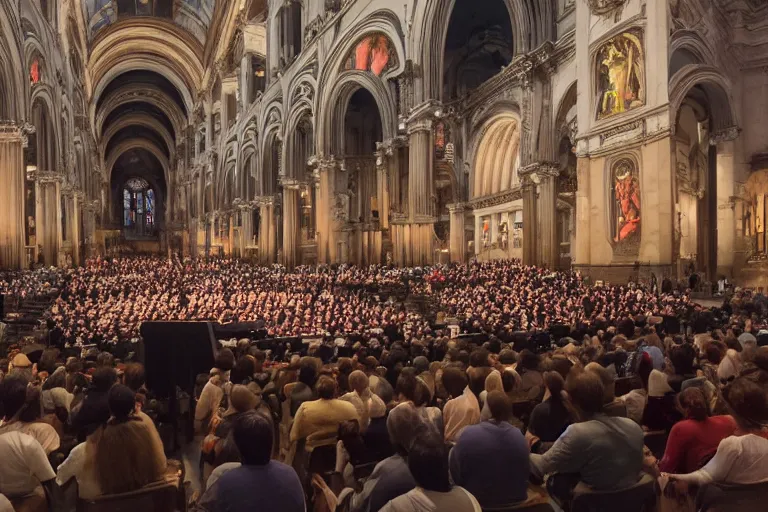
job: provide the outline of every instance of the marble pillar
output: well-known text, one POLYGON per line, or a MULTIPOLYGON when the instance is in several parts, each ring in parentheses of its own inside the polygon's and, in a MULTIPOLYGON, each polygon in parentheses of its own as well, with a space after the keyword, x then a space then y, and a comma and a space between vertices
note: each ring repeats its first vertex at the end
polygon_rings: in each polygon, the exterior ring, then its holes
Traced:
POLYGON ((276 230, 274 214, 274 197, 265 197, 260 199, 260 219, 259 252, 261 264, 268 265, 276 263, 277 230, 276 230))
POLYGON ((288 268, 294 268, 298 263, 298 253, 300 237, 299 210, 300 203, 299 196, 299 185, 297 181, 293 180, 284 180, 281 182, 283 193, 283 235, 282 239, 283 245, 283 259, 282 263, 288 268))
POLYGON ((557 237, 557 178, 558 174, 557 167, 541 165, 540 170, 541 182, 539 186, 539 197, 540 217, 538 238, 540 242, 541 251, 538 263, 543 266, 552 269, 557 269, 559 258, 559 247, 557 237))
MULTIPOLYGON (((734 168, 735 161, 734 156, 734 137, 719 136, 715 133, 713 138, 717 149, 716 197, 717 211, 716 227, 717 245, 717 264, 716 273, 732 277, 734 262, 736 225, 735 218, 734 183, 735 179, 734 168)), ((719 276, 709 276, 714 280, 719 276)))
POLYGON ((332 223, 332 212, 334 208, 333 200, 334 196, 334 187, 337 162, 333 159, 321 159, 316 170, 317 194, 316 219, 317 258, 318 264, 327 264, 333 261, 331 256, 335 241, 332 223))
MULTIPOLYGON (((0 269, 22 269, 25 265, 25 213, 24 209, 25 187, 25 174, 23 154, 24 137, 20 128, 13 124, 0 125, 0 185, 0 269)), ((27 214, 34 215, 34 211, 27 214)))
POLYGON ((537 232, 537 221, 536 217, 537 205, 537 186, 529 176, 524 181, 522 188, 523 202, 523 263, 527 265, 533 265, 537 263, 537 247, 538 243, 537 232))
POLYGON ((61 186, 63 179, 62 174, 48 171, 43 171, 36 174, 38 188, 37 201, 37 221, 38 243, 42 248, 43 262, 46 266, 56 266, 59 262, 59 254, 62 244, 61 221, 62 217, 61 204, 61 186))
POLYGON ((406 231, 405 241, 406 245, 406 258, 405 265, 412 266, 430 265, 434 258, 433 250, 434 240, 434 217, 433 204, 434 194, 432 132, 432 123, 430 119, 422 119, 411 123, 408 128, 409 142, 409 170, 408 215, 409 225, 406 231))
POLYGON ((454 204, 448 206, 450 216, 449 221, 450 237, 449 242, 450 262, 463 263, 465 260, 466 249, 465 220, 465 207, 462 203, 454 204))

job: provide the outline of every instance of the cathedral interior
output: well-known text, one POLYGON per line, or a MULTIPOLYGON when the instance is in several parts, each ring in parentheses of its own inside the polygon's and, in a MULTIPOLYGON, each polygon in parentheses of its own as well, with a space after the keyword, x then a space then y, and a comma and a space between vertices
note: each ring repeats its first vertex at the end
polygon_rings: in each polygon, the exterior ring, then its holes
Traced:
POLYGON ((97 254, 147 253, 236 257, 267 264, 389 263, 402 266, 508 258, 554 269, 576 269, 598 279, 615 281, 651 275, 678 278, 691 271, 768 287, 768 135, 763 124, 768 114, 768 4, 762 0, 313 0, 0 0, 0 268, 79 264, 97 254))

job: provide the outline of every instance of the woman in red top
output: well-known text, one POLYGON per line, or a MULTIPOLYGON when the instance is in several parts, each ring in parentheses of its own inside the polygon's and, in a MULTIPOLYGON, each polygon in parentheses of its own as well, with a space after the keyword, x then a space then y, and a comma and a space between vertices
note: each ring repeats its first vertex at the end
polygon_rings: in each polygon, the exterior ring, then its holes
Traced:
POLYGON ((660 471, 667 473, 690 473, 702 467, 717 450, 718 446, 723 439, 732 435, 737 427, 733 417, 725 415, 711 417, 709 406, 703 393, 700 389, 691 387, 686 389, 678 395, 678 405, 685 418, 672 427, 667 442, 663 458, 659 464, 660 471))

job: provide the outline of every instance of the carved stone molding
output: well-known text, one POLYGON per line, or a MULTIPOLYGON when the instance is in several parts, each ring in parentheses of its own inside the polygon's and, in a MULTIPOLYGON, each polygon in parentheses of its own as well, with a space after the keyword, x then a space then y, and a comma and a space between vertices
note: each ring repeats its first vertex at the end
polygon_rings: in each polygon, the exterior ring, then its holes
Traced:
POLYGON ((64 177, 62 174, 52 171, 38 171, 36 175, 37 182, 41 184, 61 183, 64 181, 64 177))
POLYGON ((497 194, 474 199, 468 202, 466 205, 475 210, 501 205, 516 200, 522 199, 522 189, 519 187, 497 194))
POLYGON ((464 203, 451 203, 453 204, 448 204, 447 206, 449 213, 453 214, 462 213, 466 211, 467 207, 464 203))
POLYGON ((736 139, 739 135, 741 131, 739 127, 733 126, 711 133, 709 139, 710 145, 716 146, 718 144, 724 142, 732 141, 736 139))
POLYGON ((280 186, 285 189, 298 190, 300 185, 300 183, 297 179, 281 177, 279 181, 280 186))
POLYGON ((20 127, 13 121, 8 121, 0 120, 0 141, 8 141, 13 142, 24 141, 26 137, 25 137, 21 127, 20 127))
POLYGON ((600 16, 609 14, 623 6, 626 0, 588 0, 589 7, 593 15, 600 16))

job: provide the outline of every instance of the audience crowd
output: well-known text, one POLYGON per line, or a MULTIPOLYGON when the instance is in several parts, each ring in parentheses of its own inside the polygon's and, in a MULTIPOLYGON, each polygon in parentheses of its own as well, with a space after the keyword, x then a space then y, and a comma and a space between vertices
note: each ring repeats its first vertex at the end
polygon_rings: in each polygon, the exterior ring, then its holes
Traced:
POLYGON ((9 293, 54 294, 49 318, 61 334, 61 344, 33 353, 12 345, 0 367, 0 510, 46 510, 51 503, 63 511, 127 493, 180 489, 174 508, 209 511, 265 510, 441 511, 464 512, 554 504, 566 510, 584 493, 628 493, 634 507, 642 489, 674 510, 693 510, 694 496, 735 490, 758 495, 739 510, 768 498, 768 318, 764 296, 739 290, 713 311, 698 307, 684 291, 660 290, 639 285, 594 287, 574 273, 556 273, 510 261, 411 269, 376 267, 262 268, 234 261, 133 259, 89 261, 85 268, 3 276, 0 287, 9 293), (165 402, 146 387, 143 365, 130 354, 112 354, 110 341, 136 338, 141 322, 154 319, 211 319, 223 322, 260 322, 270 336, 320 335, 319 339, 281 357, 246 338, 220 344, 210 373, 200 375, 191 400, 195 437, 186 441, 200 447, 199 474, 184 469, 165 431, 170 423, 165 402), (430 298, 439 316, 409 312, 401 301, 383 299, 389 289, 430 298), (184 493, 186 480, 199 490, 184 493), (98 344, 80 352, 77 344, 98 344))

